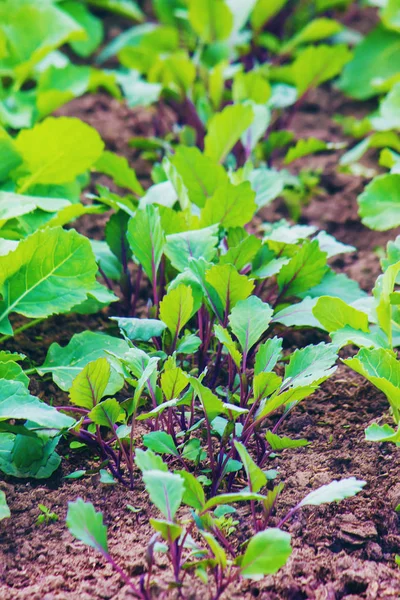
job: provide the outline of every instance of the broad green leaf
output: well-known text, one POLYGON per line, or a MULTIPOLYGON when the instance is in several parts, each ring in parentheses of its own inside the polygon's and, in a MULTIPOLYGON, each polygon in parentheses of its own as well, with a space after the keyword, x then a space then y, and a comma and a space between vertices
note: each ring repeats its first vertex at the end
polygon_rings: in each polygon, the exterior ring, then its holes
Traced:
POLYGON ((114 424, 123 420, 125 416, 125 412, 118 402, 115 398, 111 398, 98 403, 94 406, 88 415, 88 416, 96 425, 108 427, 114 431, 114 424))
POLYGON ((339 254, 353 252, 357 249, 353 246, 341 243, 332 236, 324 231, 320 231, 315 238, 318 242, 319 246, 322 251, 327 253, 327 258, 330 258, 339 254))
POLYGON ((274 451, 280 451, 289 448, 294 448, 307 446, 310 442, 305 439, 294 440, 288 437, 284 436, 279 436, 275 434, 270 431, 266 431, 266 439, 269 444, 274 451))
POLYGON ((139 469, 143 472, 147 470, 157 470, 167 472, 168 468, 160 456, 156 454, 150 449, 144 451, 139 448, 137 448, 135 452, 135 462, 139 469))
POLYGON ((365 347, 381 348, 382 347, 389 349, 390 348, 387 337, 385 335, 381 330, 375 332, 371 326, 371 332, 365 333, 359 330, 352 329, 351 327, 345 327, 336 331, 331 334, 332 343, 336 345, 339 349, 347 345, 354 345, 360 348, 365 347))
POLYGON ((107 535, 107 528, 103 522, 103 517, 102 513, 96 511, 92 503, 88 502, 84 502, 83 498, 78 498, 76 501, 68 503, 68 509, 66 521, 68 529, 73 536, 87 545, 94 548, 103 554, 108 554, 107 535))
POLYGON ((206 200, 205 206, 201 211, 200 223, 204 228, 217 223, 227 229, 233 227, 243 226, 251 220, 257 209, 255 201, 255 193, 252 189, 249 182, 244 182, 239 185, 233 185, 230 181, 226 181, 225 183, 218 187, 214 195, 206 200))
POLYGON ((19 153, 15 147, 12 139, 6 137, 1 139, 0 140, 0 156, 1 160, 0 169, 0 181, 6 181, 8 178, 10 173, 20 165, 22 161, 22 159, 19 153))
POLYGON ((271 372, 282 355, 282 346, 283 340, 280 338, 274 337, 261 344, 257 352, 255 360, 255 366, 254 370, 255 376, 263 372, 271 372))
POLYGON ((33 318, 68 312, 73 306, 85 300, 88 292, 96 283, 95 277, 97 270, 89 240, 74 230, 66 231, 61 228, 56 228, 46 231, 38 231, 19 243, 16 249, 6 256, 0 257, 0 285, 3 298, 0 304, 0 332, 10 334, 13 332, 7 316, 14 312, 33 318))
POLYGON ((61 347, 58 343, 54 343, 49 347, 45 362, 36 369, 40 375, 51 373, 55 382, 62 390, 66 391, 70 390, 74 380, 87 364, 99 358, 106 357, 112 366, 112 370, 109 384, 106 390, 107 395, 113 394, 123 387, 124 380, 123 376, 115 370, 118 366, 111 356, 106 352, 108 351, 121 357, 130 350, 127 341, 110 336, 89 331, 85 331, 79 334, 75 334, 70 341, 65 347, 61 347))
POLYGON ((244 300, 239 301, 233 308, 229 317, 229 324, 233 332, 239 341, 245 357, 249 350, 253 347, 268 328, 273 312, 270 306, 259 298, 255 296, 250 296, 244 300))
POLYGON ((382 8, 381 9, 380 14, 382 21, 386 28, 395 30, 396 31, 400 31, 400 6, 397 0, 387 0, 381 4, 382 8))
POLYGON ((236 104, 225 107, 220 113, 216 113, 210 120, 208 124, 208 132, 205 138, 205 154, 211 158, 222 163, 244 132, 252 123, 254 117, 253 108, 249 105, 236 104))
POLYGON ((343 360, 344 363, 358 373, 362 375, 386 395, 393 408, 397 411, 400 409, 400 363, 395 356, 392 351, 381 348, 362 348, 355 357, 343 360))
POLYGON ((57 212, 66 207, 72 206, 68 200, 52 198, 43 198, 35 196, 30 196, 22 195, 11 192, 0 191, 0 223, 32 212, 37 209, 50 213, 57 212))
POLYGON ((250 100, 257 104, 265 104, 269 99, 271 95, 271 87, 268 81, 260 74, 255 71, 251 71, 247 72, 238 72, 235 76, 233 81, 232 92, 233 99, 235 103, 250 100))
POLYGON ((334 332, 347 326, 366 332, 369 332, 368 319, 367 314, 351 306, 339 298, 335 298, 327 296, 321 296, 317 301, 312 311, 314 315, 322 325, 329 333, 334 332))
POLYGON ((244 300, 250 295, 254 288, 253 280, 248 279, 245 275, 240 275, 234 267, 229 265, 217 265, 213 266, 207 271, 205 276, 206 280, 216 291, 225 310, 230 311, 240 300, 244 300))
POLYGON ((86 40, 71 41, 70 44, 75 53, 82 57, 89 57, 96 50, 103 40, 103 34, 104 34, 102 21, 96 17, 82 4, 75 0, 70 0, 62 3, 62 10, 71 16, 85 31, 87 36, 86 40))
POLYGON ((33 437, 23 434, 14 435, 11 433, 0 433, 0 470, 6 474, 14 477, 25 478, 46 479, 50 477, 59 466, 61 462, 61 457, 54 451, 59 441, 59 436, 53 437, 47 437, 42 431, 39 437, 33 437))
POLYGON ((164 394, 167 400, 179 397, 181 393, 187 386, 189 384, 186 373, 179 367, 175 367, 167 368, 167 365, 164 371, 161 376, 161 387, 164 394))
POLYGON ((214 194, 218 186, 228 179, 226 173, 223 167, 209 157, 205 155, 196 147, 177 146, 174 156, 164 159, 163 166, 172 181, 171 167, 176 173, 174 186, 179 196, 180 194, 177 183, 178 179, 180 184, 184 189, 184 193, 192 203, 196 204, 200 208, 204 206, 206 200, 214 194))
POLYGON ((188 471, 184 470, 175 471, 175 473, 180 475, 184 482, 185 489, 183 495, 182 502, 190 506, 196 510, 202 510, 204 505, 206 501, 205 494, 203 488, 200 483, 194 475, 188 471))
POLYGON ((351 58, 351 53, 345 45, 336 45, 334 46, 321 45, 317 46, 310 46, 300 52, 293 63, 290 68, 290 82, 295 84, 300 97, 308 90, 316 87, 340 74, 344 66, 351 58))
POLYGON ((249 487, 250 491, 255 493, 259 492, 261 488, 265 486, 267 481, 266 475, 254 461, 249 454, 245 446, 240 442, 234 441, 235 448, 238 453, 243 464, 244 469, 249 483, 249 487))
POLYGON ((287 264, 282 267, 277 277, 277 280, 281 295, 285 297, 294 296, 306 291, 320 283, 327 270, 326 261, 326 253, 321 251, 317 240, 311 241, 306 241, 303 245, 287 264))
POLYGON ((387 424, 381 426, 375 423, 366 428, 365 433, 365 438, 367 441, 382 442, 390 441, 396 443, 400 443, 400 432, 395 430, 387 424))
POLYGON ((236 245, 230 245, 226 253, 220 256, 219 264, 231 264, 235 266, 238 271, 239 271, 251 263, 259 250, 261 246, 261 240, 252 235, 248 235, 236 245))
POLYGON ((312 20, 308 23, 293 37, 281 46, 279 53, 282 54, 287 54, 292 52, 299 45, 311 43, 325 39, 334 35, 341 31, 343 27, 339 22, 328 18, 323 17, 321 18, 317 18, 312 20))
POLYGON ((0 379, 4 379, 18 381, 22 382, 28 389, 30 381, 28 377, 24 372, 22 368, 18 363, 20 361, 24 359, 24 355, 16 353, 12 353, 4 351, 0 351, 0 379))
POLYGON ((189 379, 191 385, 202 405, 205 414, 209 422, 212 422, 217 416, 226 412, 223 403, 211 390, 211 389, 203 385, 199 380, 194 377, 190 376, 189 379))
POLYGON ((15 141, 15 146, 20 153, 24 161, 24 168, 29 174, 19 181, 20 187, 18 192, 23 193, 35 184, 61 184, 74 181, 77 176, 83 173, 95 163, 102 153, 104 144, 96 130, 78 119, 69 117, 49 117, 42 122, 36 125, 33 129, 21 131, 15 141))
POLYGON ((188 15, 190 24, 194 30, 204 43, 211 43, 227 39, 231 32, 233 24, 233 16, 224 0, 204 0, 201 4, 196 0, 189 0, 189 10, 188 15))
POLYGON ((170 454, 178 457, 178 452, 175 444, 171 435, 165 432, 161 431, 154 431, 150 433, 143 436, 143 444, 151 450, 160 454, 170 454))
POLYGON ((360 492, 367 482, 361 480, 357 480, 354 476, 337 481, 335 480, 311 492, 300 502, 299 507, 310 505, 319 505, 336 501, 336 503, 346 498, 351 497, 360 492))
POLYGON ((316 345, 310 345, 303 348, 295 350, 291 356, 288 364, 285 369, 285 373, 284 386, 292 388, 319 384, 333 374, 336 369, 337 347, 332 344, 322 342, 316 345))
POLYGON ((328 149, 327 143, 322 140, 316 138, 310 137, 310 138, 298 140, 295 146, 291 147, 288 151, 286 155, 284 160, 284 164, 288 164, 299 158, 321 151, 328 149))
MULTIPOLYGON (((224 306, 215 288, 207 280, 207 274, 213 265, 202 258, 198 259, 190 259, 189 263, 190 275, 193 275, 195 280, 201 288, 211 307, 218 318, 222 322, 224 306)), ((200 295, 200 299, 202 302, 202 298, 200 295)))
POLYGON ((260 579, 266 575, 276 573, 281 567, 285 565, 292 551, 290 534, 279 529, 275 528, 270 528, 256 534, 251 538, 244 555, 240 563, 240 572, 242 577, 252 579, 260 579))
POLYGON ((375 230, 382 231, 400 226, 400 174, 385 174, 377 177, 370 182, 366 187, 363 193, 358 197, 359 211, 363 224, 375 230))
POLYGON ((203 258, 207 261, 212 261, 215 257, 217 252, 218 236, 218 225, 212 225, 212 226, 197 230, 187 231, 166 236, 165 254, 169 259, 173 267, 182 272, 184 269, 189 267, 189 258, 203 258))
POLYGON ((214 325, 214 331, 215 335, 219 342, 223 344, 232 358, 237 368, 239 369, 242 361, 242 354, 238 351, 237 346, 233 339, 231 337, 227 329, 226 329, 220 325, 214 325))
POLYGON ((145 319, 121 317, 110 317, 110 320, 116 321, 120 329, 130 340, 137 341, 149 341, 154 337, 160 337, 163 332, 166 328, 166 325, 161 320, 153 319, 145 319))
POLYGON ((193 296, 191 288, 182 284, 176 288, 169 290, 160 303, 160 310, 159 312, 161 320, 165 323, 170 331, 173 338, 177 338, 181 330, 192 316, 193 306, 193 296))
POLYGON ((23 382, 7 380, 1 380, 0 404, 0 421, 6 419, 20 419, 29 420, 44 428, 59 430, 69 428, 75 423, 74 419, 57 411, 56 409, 46 404, 30 394, 23 382))
POLYGON ((361 43, 356 46, 353 59, 345 67, 339 82, 339 86, 344 93, 352 97, 360 100, 364 100, 376 95, 379 93, 378 82, 382 82, 398 74, 398 66, 400 59, 400 37, 398 33, 390 31, 379 25, 367 35, 361 43))
POLYGON ((135 194, 139 196, 143 195, 144 191, 137 178, 135 171, 130 167, 126 158, 109 151, 105 150, 95 164, 94 169, 111 177, 117 186, 131 190, 135 194))
POLYGON ((245 502, 253 500, 260 501, 266 497, 257 493, 246 491, 242 491, 235 493, 227 493, 218 495, 209 499, 204 506, 202 512, 204 513, 208 511, 216 506, 223 504, 230 504, 236 502, 245 502))
POLYGON ((182 534, 183 530, 181 526, 168 521, 150 518, 149 521, 152 526, 157 532, 161 533, 162 538, 166 541, 170 543, 174 542, 182 534))
POLYGON ((316 285, 310 289, 298 294, 299 298, 305 298, 309 296, 313 299, 322 296, 327 296, 338 297, 347 303, 352 303, 361 298, 366 297, 366 293, 360 289, 359 284, 345 275, 344 273, 337 273, 328 269, 319 284, 316 285))
POLYGON ((98 404, 103 397, 109 381, 111 369, 109 363, 106 358, 100 358, 87 364, 74 380, 69 394, 71 403, 91 410, 96 404, 98 404))
POLYGON ((272 319, 272 323, 281 323, 287 327, 300 326, 304 326, 322 328, 321 324, 313 314, 313 309, 317 303, 317 298, 306 297, 305 299, 298 303, 290 304, 285 308, 277 312, 272 319))
POLYGON ((282 383, 282 379, 274 372, 262 372, 254 375, 253 382, 253 394, 255 402, 258 402, 266 397, 270 396, 279 389, 282 383))
POLYGON ((258 0, 252 12, 251 19, 251 24, 253 28, 258 33, 268 21, 278 13, 279 13, 288 1, 289 0, 258 0))
POLYGON ((184 490, 184 481, 180 475, 172 474, 168 472, 153 470, 143 471, 143 479, 148 493, 152 502, 160 511, 168 521, 172 522, 179 507, 182 501, 184 490))
POLYGON ((0 490, 0 520, 4 519, 5 518, 9 518, 11 515, 11 513, 6 500, 6 496, 4 491, 0 490))
POLYGON ((161 225, 159 210, 152 205, 148 205, 142 210, 138 210, 135 215, 129 220, 127 237, 133 253, 139 263, 143 268, 150 280, 154 283, 164 250, 165 238, 161 225))

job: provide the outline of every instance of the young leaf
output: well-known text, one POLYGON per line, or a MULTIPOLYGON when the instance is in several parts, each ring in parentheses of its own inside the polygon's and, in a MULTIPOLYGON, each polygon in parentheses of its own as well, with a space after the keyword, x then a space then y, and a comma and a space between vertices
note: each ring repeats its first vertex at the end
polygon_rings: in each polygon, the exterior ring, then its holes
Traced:
POLYGON ((310 505, 319 505, 336 501, 336 503, 346 498, 351 497, 359 493, 366 484, 366 481, 358 480, 354 477, 350 477, 339 481, 334 480, 330 483, 319 488, 311 492, 300 502, 299 507, 310 505))
POLYGON ((212 225, 212 226, 197 230, 187 231, 180 233, 168 235, 166 238, 165 253, 169 259, 173 267, 182 272, 185 268, 189 267, 189 259, 193 258, 197 259, 202 258, 207 261, 212 261, 216 255, 217 251, 218 237, 218 225, 212 225))
POLYGON ((326 330, 330 333, 348 326, 365 332, 369 332, 368 319, 368 315, 365 313, 349 305, 340 299, 327 296, 321 296, 317 301, 312 311, 314 315, 326 330))
POLYGON ((107 528, 103 522, 103 516, 101 512, 95 511, 93 504, 89 502, 84 502, 83 498, 79 498, 74 502, 69 502, 66 523, 71 534, 86 545, 94 548, 103 554, 108 554, 107 533, 107 528))
POLYGON ((78 119, 69 117, 49 117, 30 130, 21 130, 14 144, 24 160, 24 170, 30 174, 19 182, 20 186, 19 192, 23 193, 35 184, 61 184, 74 181, 78 175, 82 174, 94 164, 101 154, 104 145, 96 130, 78 119))
MULTIPOLYGON (((59 436, 53 437, 53 431, 50 436, 41 430, 40 437, 22 434, 4 433, 0 434, 0 470, 6 474, 15 477, 21 478, 32 477, 36 479, 48 479, 59 466, 61 462, 61 457, 54 451, 59 441, 59 436)), ((27 433, 32 433, 29 429, 25 429, 27 433)))
POLYGON ((150 433, 143 436, 143 444, 151 450, 160 454, 170 454, 174 456, 178 456, 178 452, 175 444, 171 435, 166 433, 162 431, 154 431, 150 433))
POLYGON ((288 437, 284 436, 279 436, 275 434, 270 431, 266 431, 266 439, 269 444, 274 451, 280 451, 289 448, 294 448, 306 446, 310 443, 306 439, 302 439, 294 440, 288 437))
POLYGON ((144 191, 136 176, 135 171, 130 167, 126 158, 124 157, 105 150, 97 161, 94 167, 96 171, 106 174, 112 178, 116 185, 130 190, 135 194, 139 196, 143 195, 144 191))
POLYGON ((179 507, 182 501, 184 490, 184 480, 178 475, 167 472, 154 470, 143 471, 143 479, 148 493, 152 502, 160 511, 168 521, 172 522, 179 507))
POLYGON ((210 157, 221 163, 223 162, 228 154, 244 132, 252 123, 254 117, 253 108, 249 105, 236 104, 225 107, 220 113, 216 113, 211 119, 208 125, 208 132, 205 138, 205 154, 210 157))
POLYGON ((242 357, 241 353, 238 351, 237 346, 233 339, 231 337, 227 329, 219 325, 214 325, 214 332, 216 337, 225 347, 229 353, 238 369, 240 368, 242 357))
POLYGON ((232 265, 214 265, 206 273, 205 277, 207 282, 213 286, 219 297, 225 310, 231 310, 240 300, 244 300, 250 295, 253 290, 254 286, 253 280, 248 279, 245 275, 240 275, 232 265))
POLYGON ((161 388, 167 400, 171 400, 174 398, 179 398, 180 394, 187 386, 189 382, 186 374, 181 368, 172 366, 172 367, 165 365, 165 369, 161 376, 161 388))
POLYGON ((277 276, 277 280, 281 294, 287 297, 295 295, 308 290, 319 283, 327 270, 326 261, 326 253, 320 250, 317 239, 311 242, 307 240, 297 253, 291 258, 290 262, 284 265, 277 276))
POLYGON ((104 31, 102 20, 94 16, 85 6, 75 0, 69 0, 62 3, 62 10, 68 14, 78 23, 82 26, 86 33, 87 39, 83 40, 72 40, 70 44, 75 53, 82 57, 89 57, 97 48, 103 40, 104 31))
POLYGON ((166 324, 173 338, 177 338, 181 330, 191 317, 193 310, 193 296, 191 288, 182 284, 180 284, 177 288, 171 289, 168 292, 160 303, 160 310, 159 312, 161 320, 166 324))
POLYGON ((233 332, 238 339, 242 348, 244 356, 248 355, 249 350, 253 347, 268 328, 273 312, 270 306, 259 298, 255 296, 249 296, 247 299, 239 301, 233 308, 229 317, 229 323, 233 332))
POLYGON ((226 181, 225 183, 219 186, 213 196, 207 199, 204 207, 201 211, 200 223, 204 227, 217 224, 227 229, 233 227, 243 226, 251 220, 257 209, 255 201, 255 193, 252 189, 249 182, 244 182, 239 185, 233 185, 230 181, 226 181))
POLYGON ((275 366, 277 362, 281 357, 282 353, 282 347, 283 339, 275 337, 267 340, 264 344, 260 345, 256 355, 255 362, 255 368, 254 372, 256 376, 262 372, 271 372, 275 366))
POLYGON ((46 231, 38 231, 19 243, 14 251, 0 258, 0 285, 3 298, 0 304, 0 333, 12 334, 12 328, 8 318, 11 312, 15 312, 31 318, 46 317, 55 314, 68 312, 73 306, 84 301, 89 291, 95 286, 97 267, 88 239, 74 230, 66 231, 61 228, 56 228, 46 231))
POLYGON ((170 543, 175 541, 181 535, 183 530, 181 526, 164 520, 150 518, 149 521, 152 526, 157 532, 161 533, 163 539, 170 543))
POLYGON ((109 381, 111 369, 109 363, 106 358, 100 358, 95 361, 88 363, 84 368, 77 376, 74 380, 70 392, 70 401, 74 404, 90 410, 102 399, 109 381))
POLYGON ((198 480, 193 474, 188 471, 184 470, 175 471, 184 481, 185 488, 182 499, 183 503, 188 505, 197 510, 201 511, 206 501, 205 494, 202 486, 198 480))
POLYGON ((155 470, 167 472, 168 468, 160 456, 156 454, 150 449, 144 451, 139 448, 137 448, 135 452, 135 462, 139 469, 143 472, 147 470, 155 470))
POLYGON ((133 253, 139 263, 153 284, 155 282, 156 274, 162 258, 165 242, 165 237, 161 226, 161 222, 159 212, 157 208, 150 204, 143 209, 136 212, 135 216, 131 218, 128 224, 128 228, 127 237, 133 253))
POLYGON ((358 196, 359 214, 364 225, 371 228, 379 231, 383 231, 400 226, 400 174, 385 174, 374 178, 365 188, 362 194, 358 196))
POLYGON ((266 485, 267 480, 266 476, 262 470, 257 465, 251 457, 248 452, 245 446, 241 443, 237 441, 234 441, 234 444, 237 451, 243 464, 244 469, 249 483, 249 487, 250 491, 256 493, 260 491, 260 489, 266 485))
POLYGON ((110 320, 116 321, 121 331, 132 341, 141 341, 148 342, 154 337, 160 337, 166 328, 166 324, 160 320, 154 319, 146 319, 119 317, 110 317, 110 320))
POLYGON ((323 17, 314 19, 308 23, 293 37, 281 46, 280 50, 280 54, 285 54, 290 53, 299 45, 311 43, 317 41, 333 36, 342 30, 343 26, 337 21, 323 17))
POLYGON ((310 345, 296 351, 291 355, 289 363, 285 370, 284 386, 294 388, 311 385, 318 385, 333 374, 336 369, 337 347, 332 344, 326 344, 322 342, 317 345, 310 345))
POLYGON ((224 0, 205 0, 200 4, 195 0, 189 0, 189 21, 193 29, 198 35, 204 43, 210 43, 220 41, 226 39, 229 35, 232 29, 233 23, 233 17, 232 13, 229 9, 224 0))
POLYGON ((327 143, 321 140, 311 137, 310 138, 298 140, 295 146, 291 147, 287 153, 284 160, 284 164, 288 164, 299 158, 321 151, 328 149, 327 143))
POLYGON ((240 491, 242 492, 220 494, 220 495, 210 498, 203 507, 202 514, 208 511, 214 507, 223 504, 230 504, 236 502, 255 500, 260 501, 265 499, 265 496, 257 493, 246 491, 240 491))
POLYGON ((267 22, 282 10, 282 9, 289 0, 258 0, 252 12, 251 17, 251 24, 253 28, 256 32, 259 32, 267 22))
POLYGON ((251 538, 245 553, 242 558, 240 564, 240 570, 242 577, 259 579, 266 575, 276 573, 281 567, 285 565, 292 551, 290 534, 279 529, 275 528, 270 528, 256 534, 251 538))
POLYGON ((223 403, 216 395, 212 393, 211 389, 207 387, 200 383, 200 381, 190 375, 189 380, 191 385, 202 404, 204 412, 207 416, 209 422, 212 422, 217 416, 226 412, 223 403))
POLYGON ((0 520, 4 519, 5 518, 9 518, 11 515, 11 513, 6 500, 6 496, 4 491, 0 490, 0 520))
POLYGON ((100 402, 93 407, 88 416, 96 425, 108 427, 114 431, 114 425, 125 418, 125 412, 115 398, 111 398, 101 402, 100 402))
POLYGON ((203 530, 201 534, 204 538, 209 546, 215 558, 217 563, 219 564, 221 569, 225 569, 227 565, 227 557, 225 551, 221 545, 220 545, 212 534, 208 532, 203 530))

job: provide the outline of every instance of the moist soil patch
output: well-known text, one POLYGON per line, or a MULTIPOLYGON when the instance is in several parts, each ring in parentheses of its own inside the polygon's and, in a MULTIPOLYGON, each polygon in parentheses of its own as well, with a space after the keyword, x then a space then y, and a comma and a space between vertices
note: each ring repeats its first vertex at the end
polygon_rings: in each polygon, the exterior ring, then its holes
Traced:
MULTIPOLYGON (((400 598, 400 571, 394 561, 394 555, 400 552, 400 518, 394 509, 400 502, 400 451, 395 445, 366 443, 363 429, 374 421, 385 422, 388 407, 386 399, 364 380, 340 365, 335 375, 324 384, 318 393, 298 407, 284 424, 280 433, 308 438, 311 444, 305 448, 284 451, 268 464, 285 484, 274 523, 312 489, 336 479, 351 476, 366 480, 368 484, 360 494, 337 505, 304 508, 286 527, 293 537, 293 554, 285 567, 275 575, 264 578, 261 582, 232 585, 223 598, 254 598, 298 600, 381 599, 394 600, 400 598)), ((2 479, 0 486, 6 493, 13 517, 0 522, 0 600, 69 600, 122 599, 134 596, 98 554, 72 539, 65 525, 67 502, 81 496, 102 511, 109 528, 110 551, 118 563, 136 578, 146 571, 145 553, 152 531, 147 521, 153 513, 139 478, 135 490, 101 484, 97 475, 81 480, 65 480, 64 476, 77 469, 94 466, 94 457, 85 450, 73 454, 65 444, 61 449, 64 459, 59 471, 48 481, 2 479), (46 525, 36 525, 41 503, 58 515, 59 519, 46 525), (141 510, 136 515, 127 508, 127 503, 141 510)), ((341 241, 354 245, 358 250, 335 260, 334 267, 359 281, 362 288, 370 291, 380 270, 378 257, 374 250, 394 238, 397 232, 382 233, 366 230, 358 220, 356 198, 367 181, 362 178, 336 172, 340 151, 296 161, 295 167, 322 168, 321 190, 303 210, 301 222, 313 224, 333 234, 341 241)), ((76 116, 97 128, 109 148, 127 156, 145 186, 149 181, 149 167, 128 144, 134 135, 158 135, 170 130, 179 117, 164 106, 161 113, 152 110, 130 110, 104 94, 74 100, 61 113, 76 116)), ((25 352, 41 363, 49 346, 54 340, 64 346, 73 334, 84 330, 109 331, 110 324, 105 313, 95 316, 53 317, 7 343, 7 349, 25 352)), ((311 136, 331 141, 344 140, 340 129, 330 117, 335 113, 361 115, 357 105, 330 91, 322 89, 314 92, 290 124, 298 138, 311 136)), ((188 576, 180 593, 171 587, 172 574, 162 556, 153 575, 155 598, 212 598, 211 590, 188 576)), ((31 391, 58 405, 66 401, 66 395, 50 382, 33 378, 31 391)), ((90 217, 79 220, 77 229, 95 238, 101 237, 104 216, 90 217)), ((315 333, 298 331, 286 338, 287 345, 300 346, 320 338, 315 333)), ((277 201, 262 212, 262 219, 275 220, 288 215, 284 203, 277 201)), ((236 543, 240 543, 249 515, 249 507, 240 509, 236 543)), ((108 314, 115 314, 119 307, 111 306, 108 314)))

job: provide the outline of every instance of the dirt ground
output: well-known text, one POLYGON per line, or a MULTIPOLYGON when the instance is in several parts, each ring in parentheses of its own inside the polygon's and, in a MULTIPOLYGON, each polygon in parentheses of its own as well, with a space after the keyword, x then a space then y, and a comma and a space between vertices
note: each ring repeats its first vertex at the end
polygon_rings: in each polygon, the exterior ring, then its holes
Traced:
MULTIPOLYGON (((336 505, 304 508, 286 527, 292 535, 293 555, 281 571, 258 582, 231 586, 222 598, 261 598, 267 600, 357 600, 400 599, 400 570, 393 559, 400 550, 400 518, 394 509, 400 502, 400 449, 391 444, 366 443, 363 429, 374 421, 389 422, 387 400, 364 380, 340 365, 335 375, 323 385, 320 391, 297 408, 282 427, 281 433, 309 439, 309 447, 284 451, 266 466, 278 470, 278 480, 286 484, 278 505, 274 524, 309 491, 332 480, 352 476, 367 480, 367 485, 359 495, 336 505)), ((60 468, 49 481, 16 481, 0 475, 0 488, 6 492, 12 516, 0 523, 0 600, 123 600, 134 596, 100 556, 73 539, 65 525, 67 502, 81 496, 102 510, 109 529, 110 551, 118 563, 134 578, 145 572, 146 545, 152 534, 147 519, 153 514, 139 478, 133 493, 121 487, 101 484, 98 475, 76 481, 62 479, 68 473, 92 464, 93 457, 86 450, 72 454, 64 444, 60 452, 65 455, 60 468), (46 525, 36 525, 40 503, 44 504, 60 518, 46 525), (127 503, 141 509, 137 516, 128 510, 127 503)), ((322 190, 303 208, 301 222, 314 224, 357 248, 356 252, 336 259, 333 266, 358 281, 364 290, 370 291, 380 270, 376 248, 382 247, 399 232, 373 232, 363 227, 358 219, 356 198, 368 180, 336 171, 340 151, 302 159, 293 164, 293 172, 303 167, 323 170, 320 186, 322 190)), ((139 135, 158 135, 170 130, 177 116, 165 109, 161 119, 154 109, 131 110, 103 94, 73 100, 61 113, 79 117, 97 128, 110 149, 125 155, 135 167, 143 185, 148 183, 149 167, 128 144, 131 137, 139 135)), ((298 138, 312 135, 331 142, 347 139, 332 118, 335 113, 361 115, 373 107, 361 107, 329 88, 324 88, 311 96, 290 125, 298 138)), ((54 317, 8 343, 7 349, 23 351, 41 363, 51 341, 66 344, 72 335, 85 329, 107 331, 111 324, 105 315, 54 317)), ((159 587, 154 587, 154 598, 179 598, 177 591, 167 588, 173 577, 163 558, 159 558, 154 578, 159 587)), ((59 403, 66 397, 51 382, 32 379, 32 391, 50 402, 53 397, 59 403)), ((211 597, 209 589, 187 576, 181 598, 199 600, 211 597)), ((77 229, 93 237, 100 237, 104 217, 90 217, 80 219, 77 229)), ((287 215, 284 203, 279 200, 262 212, 263 219, 274 220, 287 215)), ((288 336, 286 343, 303 345, 313 341, 311 333, 297 331, 288 336)), ((249 508, 240 509, 239 531, 245 531, 249 508)), ((366 156, 365 164, 370 167, 377 162, 366 156)))

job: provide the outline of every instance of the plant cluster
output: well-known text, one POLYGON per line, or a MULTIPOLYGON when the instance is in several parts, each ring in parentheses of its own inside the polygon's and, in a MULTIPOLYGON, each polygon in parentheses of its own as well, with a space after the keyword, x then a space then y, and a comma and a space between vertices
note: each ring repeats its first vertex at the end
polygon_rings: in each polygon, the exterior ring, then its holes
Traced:
MULTIPOLYGON (((395 349, 400 343, 399 319, 400 239, 389 243, 380 275, 370 296, 356 282, 332 269, 332 257, 356 250, 315 227, 286 221, 257 223, 254 216, 277 197, 283 197, 294 220, 319 182, 319 174, 304 170, 296 175, 281 167, 310 154, 339 148, 320 139, 295 140, 289 124, 314 88, 340 76, 338 85, 345 93, 360 100, 384 94, 377 111, 362 121, 341 119, 345 133, 363 140, 342 155, 340 168, 361 173, 359 161, 368 149, 381 147, 380 164, 392 171, 373 179, 358 200, 363 223, 378 230, 399 224, 398 145, 400 86, 395 68, 399 37, 398 14, 391 0, 381 5, 381 24, 362 40, 339 19, 349 0, 317 0, 304 4, 280 0, 206 0, 153 0, 156 21, 136 25, 97 51, 103 40, 103 24, 95 9, 105 9, 142 22, 144 12, 131 0, 0 1, 0 124, 0 331, 4 348, 0 353, 0 471, 12 477, 50 478, 62 461, 56 449, 63 438, 73 452, 87 446, 98 459, 95 468, 75 470, 68 478, 85 477, 99 471, 102 484, 122 484, 135 491, 143 484, 160 517, 149 520, 155 532, 147 547, 147 573, 135 583, 109 553, 103 515, 81 498, 69 504, 67 523, 72 535, 103 554, 139 598, 150 599, 156 552, 166 553, 179 589, 189 572, 212 584, 215 599, 237 578, 258 578, 281 569, 291 554, 290 535, 282 528, 302 507, 339 501, 359 493, 366 482, 351 477, 317 488, 278 519, 283 483, 277 483, 272 459, 279 452, 309 445, 307 440, 279 435, 283 421, 335 372, 339 349, 357 345, 359 353, 343 362, 386 394, 397 429, 377 422, 366 429, 366 440, 400 442, 400 368, 395 349), (97 131, 77 118, 48 116, 66 101, 101 87, 132 106, 156 103, 178 110, 179 122, 168 136, 131 140, 152 165, 152 183, 145 190, 126 158, 107 150, 97 131), (111 317, 107 332, 87 331, 73 335, 66 347, 53 342, 43 363, 7 348, 7 340, 55 314, 95 314, 101 311, 111 317), (29 393, 30 375, 52 379, 64 394, 64 404, 54 407, 29 393), (75 219, 90 214, 108 214, 102 241, 91 239, 74 229, 75 219), (288 328, 317 329, 332 340, 292 349, 286 340, 288 328), (243 522, 235 503, 248 505, 250 534, 242 548, 230 539, 243 522), (23 44, 27 19, 37 24, 23 44), (97 173, 109 177, 109 187, 97 183, 97 173), (75 65, 72 53, 90 63, 75 65)), ((4 494, 0 492, 0 519, 11 516, 4 494)), ((38 523, 59 518, 42 505, 38 523)))

